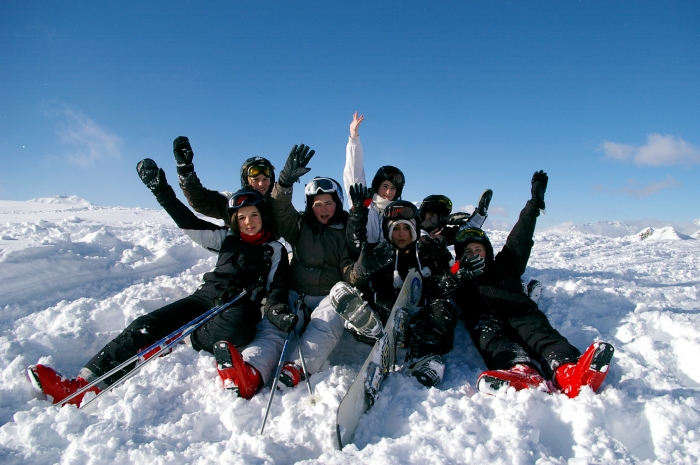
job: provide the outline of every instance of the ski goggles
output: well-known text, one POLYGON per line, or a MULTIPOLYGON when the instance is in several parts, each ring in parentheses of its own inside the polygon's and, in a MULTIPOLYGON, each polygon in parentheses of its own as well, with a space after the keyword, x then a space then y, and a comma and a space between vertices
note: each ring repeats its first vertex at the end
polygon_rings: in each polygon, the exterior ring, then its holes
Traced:
POLYGON ((402 204, 404 203, 396 205, 390 205, 385 208, 383 213, 384 217, 390 220, 397 220, 401 219, 406 220, 414 220, 417 216, 417 211, 416 207, 409 204, 402 204))
POLYGON ((261 174, 268 178, 272 178, 272 167, 265 165, 252 165, 247 168, 246 175, 248 177, 256 177, 261 174))
POLYGON ((328 178, 315 178, 305 185, 305 195, 316 195, 320 193, 332 193, 337 192, 338 188, 334 182, 328 178))
POLYGON ((471 239, 471 240, 482 241, 486 235, 484 231, 478 228, 472 228, 468 228, 460 229, 455 236, 455 243, 461 243, 466 242, 471 239))
POLYGON ((248 191, 246 192, 236 193, 229 199, 228 206, 228 211, 233 211, 237 210, 242 207, 247 206, 255 206, 259 203, 264 200, 262 196, 258 191, 254 192, 248 191))
POLYGON ((404 178, 401 172, 397 171, 389 170, 385 170, 384 169, 383 174, 390 182, 394 183, 396 187, 403 185, 404 183, 404 178))

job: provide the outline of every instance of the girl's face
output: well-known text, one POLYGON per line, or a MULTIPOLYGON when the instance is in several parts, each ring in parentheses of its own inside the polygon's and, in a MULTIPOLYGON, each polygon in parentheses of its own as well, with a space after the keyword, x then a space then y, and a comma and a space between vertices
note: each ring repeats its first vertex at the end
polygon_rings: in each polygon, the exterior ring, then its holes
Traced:
POLYGON ((240 208, 239 208, 236 214, 236 219, 240 232, 247 235, 254 235, 260 232, 262 228, 262 218, 256 206, 245 206, 240 208))
POLYGON ((412 236, 411 229, 408 224, 402 223, 395 225, 392 231, 391 240, 394 246, 401 250, 405 249, 411 244, 412 240, 412 236))
POLYGON ((388 181, 383 181, 379 186, 377 193, 377 195, 385 199, 390 200, 394 200, 396 193, 396 187, 392 182, 388 181))
POLYGON ((248 176, 248 183, 251 188, 258 191, 264 195, 266 195, 270 187, 271 183, 271 178, 267 177, 262 174, 260 174, 254 177, 248 176))
POLYGON ((316 218, 321 224, 326 225, 334 215, 336 210, 336 204, 331 194, 323 194, 315 195, 312 205, 312 210, 316 218))

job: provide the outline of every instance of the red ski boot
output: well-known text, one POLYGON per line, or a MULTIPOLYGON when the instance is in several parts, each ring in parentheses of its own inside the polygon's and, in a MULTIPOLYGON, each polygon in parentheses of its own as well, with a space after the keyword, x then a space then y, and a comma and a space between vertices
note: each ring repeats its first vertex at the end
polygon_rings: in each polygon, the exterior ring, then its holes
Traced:
POLYGON ((554 376, 554 381, 557 388, 571 398, 576 397, 579 393, 582 386, 589 386, 595 393, 599 389, 605 378, 608 372, 614 349, 610 344, 603 342, 594 342, 579 359, 577 363, 570 363, 562 365, 556 369, 554 376))
POLYGON ((258 370, 244 361, 235 346, 231 343, 227 341, 220 341, 214 344, 213 352, 217 363, 217 370, 222 380, 225 389, 231 389, 237 392, 238 396, 250 400, 257 391, 263 384, 261 376, 258 370))
MULTIPOLYGON (((29 378, 34 388, 46 394, 54 404, 60 403, 64 399, 88 384, 90 383, 81 377, 69 379, 54 370, 53 368, 39 364, 28 367, 27 372, 29 378)), ((70 400, 68 403, 79 406, 85 394, 84 393, 70 400)), ((99 393, 100 389, 95 386, 85 392, 90 392, 99 393)))
POLYGON ((478 379, 477 383, 477 387, 480 392, 493 395, 502 388, 510 386, 518 390, 533 388, 537 388, 540 386, 546 386, 545 381, 538 371, 528 365, 522 364, 518 364, 507 370, 491 370, 483 372, 478 379))
POLYGON ((282 390, 296 386, 299 382, 306 379, 303 369, 294 363, 290 361, 286 362, 281 371, 280 376, 277 383, 277 389, 282 390))

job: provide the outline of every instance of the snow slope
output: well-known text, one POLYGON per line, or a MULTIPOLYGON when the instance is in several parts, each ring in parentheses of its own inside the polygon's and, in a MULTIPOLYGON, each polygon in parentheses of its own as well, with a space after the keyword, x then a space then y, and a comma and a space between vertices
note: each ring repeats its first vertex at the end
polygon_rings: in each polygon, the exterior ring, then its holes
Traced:
MULTIPOLYGON (((276 396, 264 437, 258 434, 270 388, 246 402, 220 387, 212 356, 181 345, 173 354, 158 360, 85 411, 52 406, 33 391, 23 373, 27 365, 39 362, 51 364, 69 377, 134 318, 195 291, 202 273, 214 267, 214 256, 192 244, 162 211, 137 208, 98 207, 78 198, 54 198, 20 202, 0 201, 0 460, 7 464, 94 463, 296 463, 539 463, 700 463, 700 316, 700 241, 668 229, 638 230, 621 238, 568 230, 539 232, 526 277, 539 279, 545 286, 540 305, 555 326, 582 351, 595 339, 609 341, 617 348, 610 373, 599 395, 586 390, 576 399, 534 391, 507 392, 493 398, 474 391, 474 382, 485 366, 461 325, 457 329, 455 348, 448 356, 444 382, 437 388, 427 389, 399 372, 390 374, 374 407, 363 417, 353 445, 335 451, 334 411, 368 350, 346 335, 325 369, 311 378, 317 402, 311 402, 303 386, 276 396)), ((489 234, 497 249, 503 245, 508 232, 490 230, 489 234)))

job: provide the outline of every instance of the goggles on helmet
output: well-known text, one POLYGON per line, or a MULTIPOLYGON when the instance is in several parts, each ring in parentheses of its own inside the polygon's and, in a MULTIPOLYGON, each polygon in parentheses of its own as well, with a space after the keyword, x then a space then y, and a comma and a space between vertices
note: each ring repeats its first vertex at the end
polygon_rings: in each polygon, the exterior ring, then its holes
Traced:
POLYGON ((236 193, 229 199, 228 206, 228 210, 229 214, 237 210, 242 207, 247 206, 255 206, 264 200, 263 196, 259 192, 250 190, 240 191, 236 193))
POLYGON ((255 177, 261 174, 266 177, 271 178, 272 176, 272 170, 270 166, 262 165, 251 165, 247 167, 246 176, 251 177, 255 177))
POLYGON ((305 189, 305 196, 311 196, 325 193, 329 194, 336 193, 342 205, 344 199, 342 191, 336 182, 329 178, 318 177, 313 179, 306 184, 305 189))
POLYGON ((393 183, 396 187, 404 185, 404 181, 403 174, 399 171, 394 171, 386 168, 382 171, 386 179, 393 183))
POLYGON ((401 203, 397 205, 391 204, 385 208, 383 213, 384 217, 390 220, 397 220, 401 219, 406 220, 414 220, 417 216, 417 211, 416 207, 411 204, 407 202, 405 203, 401 203))
POLYGON ((471 239, 471 240, 482 241, 486 235, 484 231, 478 228, 464 228, 459 230, 455 237, 455 243, 462 243, 466 242, 471 239))

